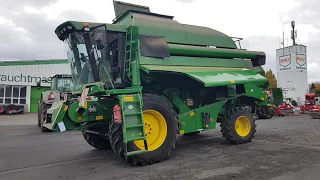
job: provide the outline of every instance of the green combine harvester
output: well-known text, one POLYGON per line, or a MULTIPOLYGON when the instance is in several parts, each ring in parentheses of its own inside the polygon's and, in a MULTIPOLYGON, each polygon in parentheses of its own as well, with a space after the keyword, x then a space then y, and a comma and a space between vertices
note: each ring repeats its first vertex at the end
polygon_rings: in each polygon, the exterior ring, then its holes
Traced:
POLYGON ((232 38, 218 31, 204 27, 182 24, 174 20, 172 16, 163 15, 150 12, 149 7, 113 1, 116 17, 112 24, 68 21, 58 26, 55 31, 58 38, 68 46, 68 57, 75 87, 74 97, 64 102, 55 102, 51 108, 47 110, 47 114, 44 126, 55 131, 76 130, 82 131, 85 140, 92 146, 99 149, 112 149, 116 155, 134 165, 143 165, 156 163, 168 158, 176 143, 177 135, 188 135, 208 130, 216 129, 217 123, 220 123, 222 134, 228 141, 237 144, 247 143, 251 141, 256 130, 254 107, 268 105, 268 98, 265 90, 268 84, 261 66, 265 64, 266 57, 264 52, 239 49, 232 38))

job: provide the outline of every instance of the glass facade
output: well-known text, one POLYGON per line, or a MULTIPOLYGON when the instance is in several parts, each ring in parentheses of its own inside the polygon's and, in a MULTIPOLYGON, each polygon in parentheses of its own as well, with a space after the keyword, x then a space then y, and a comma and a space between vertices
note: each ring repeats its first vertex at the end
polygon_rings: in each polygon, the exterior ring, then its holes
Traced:
POLYGON ((0 85, 0 104, 26 104, 27 88, 27 86, 22 86, 4 85, 0 85))

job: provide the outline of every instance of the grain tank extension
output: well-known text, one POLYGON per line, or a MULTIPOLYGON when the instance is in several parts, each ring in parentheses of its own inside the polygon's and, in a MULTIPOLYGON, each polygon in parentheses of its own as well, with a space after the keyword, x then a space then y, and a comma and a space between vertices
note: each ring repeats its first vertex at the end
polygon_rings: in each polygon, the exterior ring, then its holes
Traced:
POLYGON ((208 130, 215 129, 218 123, 221 127, 222 135, 229 141, 236 144, 247 143, 251 141, 256 131, 255 116, 252 111, 256 106, 267 105, 268 98, 265 92, 267 81, 261 66, 265 64, 266 57, 264 52, 238 49, 233 39, 223 33, 209 28, 184 24, 179 23, 170 16, 152 13, 148 7, 114 1, 114 6, 116 17, 112 24, 88 22, 68 21, 63 23, 57 27, 55 32, 59 39, 67 44, 69 61, 74 83, 76 90, 73 94, 79 97, 63 102, 56 102, 48 111, 46 120, 50 125, 51 129, 56 131, 73 130, 79 130, 83 132, 84 139, 92 146, 99 149, 112 149, 117 156, 135 165, 143 165, 159 162, 169 157, 172 150, 175 146, 177 135, 188 135, 208 130))

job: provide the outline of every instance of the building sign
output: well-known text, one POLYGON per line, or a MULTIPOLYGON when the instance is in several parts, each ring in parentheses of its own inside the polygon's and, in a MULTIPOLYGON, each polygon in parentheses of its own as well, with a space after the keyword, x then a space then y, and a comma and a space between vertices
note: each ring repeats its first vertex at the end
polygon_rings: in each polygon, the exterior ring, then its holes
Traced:
POLYGON ((291 63, 291 55, 287 55, 283 56, 280 56, 279 59, 280 71, 283 71, 292 69, 291 65, 290 67, 291 63))
POLYGON ((296 69, 306 69, 306 55, 302 54, 297 54, 296 57, 296 69))
POLYGON ((51 77, 56 74, 70 74, 70 69, 69 64, 63 63, 65 64, 51 64, 29 65, 22 65, 4 66, 0 66, 0 84, 11 85, 32 86, 37 86, 37 83, 40 82, 40 86, 46 87, 50 86, 51 82, 51 77))
POLYGON ((23 83, 30 83, 35 84, 40 81, 42 83, 40 84, 47 83, 51 84, 51 77, 39 77, 28 75, 22 74, 16 75, 0 74, 0 84, 4 84, 8 82, 23 83))

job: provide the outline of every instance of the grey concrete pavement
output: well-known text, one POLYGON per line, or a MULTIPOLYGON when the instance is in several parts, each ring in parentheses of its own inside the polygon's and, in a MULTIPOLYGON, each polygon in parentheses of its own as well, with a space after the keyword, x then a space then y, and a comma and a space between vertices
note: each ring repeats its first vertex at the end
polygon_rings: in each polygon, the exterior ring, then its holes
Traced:
POLYGON ((278 117, 268 120, 258 120, 256 137, 252 143, 241 145, 232 145, 226 144, 218 129, 210 132, 203 133, 195 137, 183 137, 178 143, 169 160, 149 166, 139 167, 133 167, 117 159, 111 151, 99 151, 88 145, 79 132, 51 133, 42 133, 35 123, 36 115, 19 116, 13 118, 22 118, 28 119, 18 123, 11 121, 11 125, 8 121, 0 126, 0 180, 53 180, 62 179, 69 180, 73 179, 80 180, 95 180, 114 179, 119 180, 132 179, 213 179, 222 180, 226 179, 247 180, 258 180, 307 179, 320 179, 320 120, 311 120, 308 116, 286 117, 278 117), (27 125, 33 121, 34 125, 27 125))
POLYGON ((19 125, 35 125, 33 124, 37 123, 37 114, 35 113, 26 113, 26 114, 8 115, 0 114, 0 126, 4 126, 19 125))

